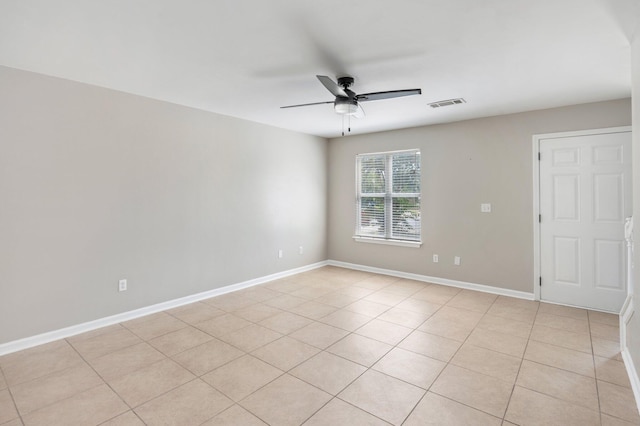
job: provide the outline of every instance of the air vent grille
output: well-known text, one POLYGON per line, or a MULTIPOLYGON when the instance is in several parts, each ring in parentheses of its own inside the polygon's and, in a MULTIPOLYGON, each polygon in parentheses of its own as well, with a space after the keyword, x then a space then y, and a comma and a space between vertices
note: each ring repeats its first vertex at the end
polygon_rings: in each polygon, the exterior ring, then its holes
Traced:
POLYGON ((427 104, 432 108, 438 108, 448 106, 462 104, 467 102, 462 98, 457 98, 455 99, 443 100, 427 104))

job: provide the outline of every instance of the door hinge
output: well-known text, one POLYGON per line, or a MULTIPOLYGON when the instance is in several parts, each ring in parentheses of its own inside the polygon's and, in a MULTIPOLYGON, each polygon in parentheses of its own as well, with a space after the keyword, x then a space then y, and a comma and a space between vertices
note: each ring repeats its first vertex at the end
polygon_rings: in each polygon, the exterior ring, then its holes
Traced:
POLYGON ((542 278, 540 275, 539 280, 539 286, 542 286, 542 278))
POLYGON ((539 214, 539 223, 541 223, 541 214, 539 214))
POLYGON ((538 152, 538 160, 541 161, 541 154, 542 153, 538 152))

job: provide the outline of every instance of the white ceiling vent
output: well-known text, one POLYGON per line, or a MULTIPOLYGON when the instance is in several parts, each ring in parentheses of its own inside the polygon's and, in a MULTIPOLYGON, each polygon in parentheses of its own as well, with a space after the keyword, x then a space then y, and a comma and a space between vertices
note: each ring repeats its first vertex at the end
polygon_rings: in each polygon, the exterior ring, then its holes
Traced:
POLYGON ((432 108, 436 108, 448 106, 462 104, 467 102, 462 98, 459 98, 455 99, 443 100, 427 104, 432 108))

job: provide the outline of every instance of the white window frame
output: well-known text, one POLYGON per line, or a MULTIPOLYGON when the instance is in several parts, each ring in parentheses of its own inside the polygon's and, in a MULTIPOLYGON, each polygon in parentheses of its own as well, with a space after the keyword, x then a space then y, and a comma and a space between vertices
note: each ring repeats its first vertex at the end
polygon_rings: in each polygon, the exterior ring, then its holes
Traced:
POLYGON ((393 193, 393 175, 392 170, 393 156, 397 154, 406 153, 414 153, 421 154, 420 149, 411 149, 409 150, 403 150, 358 154, 356 157, 356 217, 355 230, 353 238, 356 242, 370 243, 390 245, 418 248, 422 245, 422 233, 421 229, 417 240, 409 239, 400 239, 392 237, 393 217, 393 198, 409 198, 416 197, 421 199, 421 192, 415 193, 393 193), (359 234, 361 227, 361 197, 375 197, 384 199, 385 229, 385 235, 380 237, 359 234), (361 191, 361 159, 365 157, 371 157, 373 156, 380 156, 385 158, 385 176, 391 177, 385 179, 385 193, 369 193, 363 194, 361 191))

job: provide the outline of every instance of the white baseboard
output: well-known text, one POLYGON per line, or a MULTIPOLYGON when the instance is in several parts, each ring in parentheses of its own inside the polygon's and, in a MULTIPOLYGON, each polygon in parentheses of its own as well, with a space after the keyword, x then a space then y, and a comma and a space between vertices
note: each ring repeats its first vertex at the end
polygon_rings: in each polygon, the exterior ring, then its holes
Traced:
POLYGON ((44 333, 5 343, 0 344, 0 356, 26 349, 104 327, 177 307, 213 297, 247 288, 325 266, 329 263, 324 261, 313 264, 269 275, 246 281, 164 302, 103 318, 44 333))
POLYGON ((638 376, 637 370, 636 370, 632 359, 630 354, 628 350, 624 350, 621 354, 628 374, 636 402, 637 409, 640 414, 640 380, 638 376))
POLYGON ((513 290, 480 284, 466 282, 434 277, 411 273, 368 266, 337 261, 333 260, 329 260, 328 265, 346 268, 356 270, 381 274, 437 284, 489 293, 517 298, 529 300, 534 300, 534 294, 532 293, 513 290))
POLYGON ((640 378, 628 348, 627 344, 627 328, 634 313, 634 309, 633 296, 628 296, 620 313, 620 337, 621 353, 634 395, 638 411, 640 413, 640 378))
POLYGON ((624 302, 619 315, 619 321, 620 339, 621 351, 625 349, 627 340, 626 337, 627 333, 626 329, 634 310, 633 299, 633 295, 628 295, 624 302))

